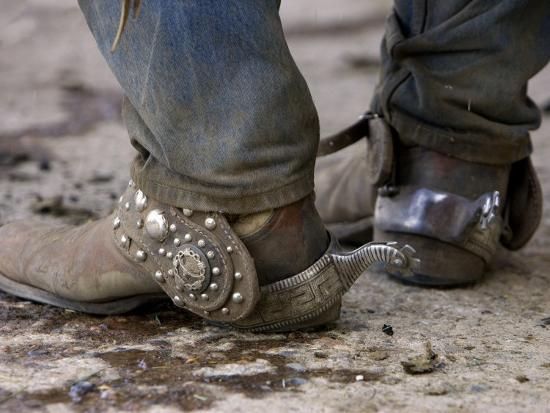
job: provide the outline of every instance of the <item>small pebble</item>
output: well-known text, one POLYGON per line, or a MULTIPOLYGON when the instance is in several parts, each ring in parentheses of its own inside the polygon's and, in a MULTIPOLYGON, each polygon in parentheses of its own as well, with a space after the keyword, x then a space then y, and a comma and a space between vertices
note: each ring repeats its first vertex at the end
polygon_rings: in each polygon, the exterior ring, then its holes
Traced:
POLYGON ((50 161, 47 159, 41 159, 39 162, 39 169, 42 171, 49 171, 51 168, 50 161))
POLYGON ((393 336, 394 333, 393 328, 390 324, 384 324, 382 328, 382 331, 386 334, 390 336, 393 336))
POLYGON ((524 383, 530 381, 530 380, 527 376, 523 375, 519 375, 514 378, 520 383, 524 383))
POLYGON ((307 383, 307 380, 303 378, 297 377, 293 377, 295 378, 286 379, 284 384, 283 387, 286 387, 287 385, 292 386, 299 386, 303 385, 307 383))
POLYGON ((87 381, 80 381, 72 385, 69 392, 69 395, 73 402, 78 403, 82 401, 83 396, 96 389, 96 387, 94 384, 87 381))
POLYGON ((356 375, 355 380, 356 381, 364 381, 364 375, 356 375))

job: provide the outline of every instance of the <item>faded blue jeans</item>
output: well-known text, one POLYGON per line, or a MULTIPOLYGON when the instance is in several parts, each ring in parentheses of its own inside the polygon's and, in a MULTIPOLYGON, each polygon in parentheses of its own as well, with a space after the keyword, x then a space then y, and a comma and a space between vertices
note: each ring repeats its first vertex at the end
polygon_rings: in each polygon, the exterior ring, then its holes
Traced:
MULTIPOLYGON (((109 52, 118 24, 121 4, 116 0, 78 0, 100 49, 126 94, 123 115, 132 143, 139 152, 132 170, 133 179, 150 196, 175 206, 235 213, 247 213, 283 206, 305 197, 313 191, 313 172, 319 136, 318 116, 306 84, 289 53, 278 14, 279 0, 142 0, 141 13, 136 20, 130 19, 116 53, 109 52)), ((372 104, 375 110, 382 112, 403 140, 468 160, 492 163, 510 163, 530 155, 529 131, 540 124, 540 112, 526 94, 528 80, 548 62, 550 51, 550 0, 396 0, 382 47, 383 66, 380 86, 372 104)))

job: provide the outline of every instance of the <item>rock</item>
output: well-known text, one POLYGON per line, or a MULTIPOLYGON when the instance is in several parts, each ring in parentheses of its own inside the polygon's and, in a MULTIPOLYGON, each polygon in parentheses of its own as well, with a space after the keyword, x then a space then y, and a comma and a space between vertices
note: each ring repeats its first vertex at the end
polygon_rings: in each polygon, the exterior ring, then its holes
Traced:
POLYGON ((394 333, 393 328, 390 324, 384 324, 382 328, 382 331, 386 334, 390 336, 393 336, 394 333))
POLYGON ((522 375, 518 375, 514 378, 520 383, 524 383, 530 381, 530 380, 526 375, 520 374, 522 375))
POLYGON ((95 390, 96 388, 95 384, 91 383, 87 381, 80 381, 73 384, 70 389, 69 394, 70 398, 76 403, 80 403, 85 395, 95 390))
POLYGON ((39 170, 43 171, 47 171, 51 170, 51 167, 50 160, 46 158, 42 158, 39 160, 39 164, 38 166, 39 170))
POLYGON ((402 361, 401 363, 406 373, 411 374, 422 374, 429 373, 433 372, 439 363, 439 358, 437 354, 432 350, 431 343, 427 341, 426 346, 426 350, 425 354, 419 355, 411 358, 406 361, 402 361))
POLYGON ((283 387, 290 386, 300 386, 306 384, 308 381, 306 379, 298 377, 294 377, 296 378, 284 379, 284 383, 283 387))

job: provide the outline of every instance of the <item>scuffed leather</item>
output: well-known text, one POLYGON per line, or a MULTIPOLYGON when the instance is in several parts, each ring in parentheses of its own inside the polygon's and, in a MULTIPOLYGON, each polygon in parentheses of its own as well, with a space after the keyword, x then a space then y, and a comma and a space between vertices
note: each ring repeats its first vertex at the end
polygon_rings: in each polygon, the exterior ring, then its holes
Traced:
POLYGON ((352 223, 373 216, 376 197, 376 189, 367 180, 367 150, 365 141, 361 140, 348 148, 332 155, 318 158, 315 173, 316 206, 323 221, 327 224, 352 223))
POLYGON ((524 246, 533 236, 541 221, 543 209, 543 196, 541 186, 536 172, 529 157, 519 162, 513 164, 510 176, 509 190, 509 198, 507 202, 505 213, 506 223, 506 230, 501 239, 502 244, 510 250, 517 250, 524 246))
POLYGON ((112 229, 113 215, 100 220, 77 227, 42 223, 35 221, 19 221, 0 227, 0 272, 14 281, 40 288, 71 300, 89 302, 104 302, 134 295, 162 293, 162 289, 155 283, 150 274, 142 270, 132 262, 120 254, 112 240, 112 229))

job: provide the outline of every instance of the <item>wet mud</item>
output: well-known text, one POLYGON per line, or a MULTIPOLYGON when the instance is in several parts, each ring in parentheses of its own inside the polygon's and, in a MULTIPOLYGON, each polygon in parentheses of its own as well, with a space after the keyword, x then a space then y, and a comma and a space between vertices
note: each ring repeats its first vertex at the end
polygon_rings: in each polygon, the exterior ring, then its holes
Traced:
MULTIPOLYGON (((116 378, 105 380, 100 372, 51 390, 32 392, 24 390, 12 393, 0 389, 0 409, 45 407, 57 403, 68 403, 78 412, 99 412, 109 408, 139 410, 154 405, 175 406, 186 411, 208 407, 222 397, 219 388, 251 398, 259 399, 275 392, 300 392, 302 386, 319 377, 331 383, 345 384, 354 383, 359 375, 364 382, 379 381, 383 376, 382 372, 369 372, 364 369, 310 368, 301 364, 292 356, 303 347, 314 346, 320 340, 331 341, 331 331, 281 334, 274 340, 268 335, 247 335, 247 339, 242 339, 230 329, 212 327, 200 319, 173 309, 168 305, 161 305, 154 309, 144 309, 141 314, 104 317, 90 316, 42 305, 28 303, 9 309, 4 308, 0 314, 0 321, 19 319, 20 332, 32 327, 35 333, 59 334, 69 331, 73 339, 80 344, 76 348, 65 343, 41 345, 3 345, 0 362, 17 358, 22 365, 35 364, 66 357, 92 357, 105 362, 114 370, 116 378), (181 327, 198 331, 207 327, 213 330, 213 334, 190 344, 174 346, 171 341, 181 333, 181 327), (269 367, 269 371, 239 373, 239 366, 246 366, 259 360, 269 367), (199 374, 204 368, 225 366, 235 366, 235 372, 199 374), (110 342, 112 350, 107 351, 93 351, 94 345, 99 347, 110 342), (148 344, 148 350, 133 348, 137 344, 148 344)), ((313 356, 321 361, 329 355, 317 350, 313 356)), ((12 297, 0 297, 7 301, 17 302, 12 297)))
MULTIPOLYGON (((500 253, 483 282, 460 289, 424 289, 398 283, 381 273, 364 274, 345 298, 341 319, 329 328, 312 332, 270 335, 241 333, 211 325, 166 303, 121 316, 91 316, 25 301, 0 293, 0 412, 91 412, 148 411, 157 413, 178 411, 279 412, 412 412, 416 411, 457 412, 546 411, 550 401, 550 212, 547 201, 543 224, 526 249, 514 254, 500 253)), ((0 118, 0 223, 19 218, 76 223, 109 213, 128 180, 129 165, 135 153, 120 119, 121 92, 96 48, 75 2, 52 0, 24 1, 3 4, 2 52, 0 118)), ((283 20, 292 52, 312 91, 325 136, 350 123, 367 108, 376 84, 383 22, 392 2, 307 0, 282 3, 283 20)), ((534 159, 548 199, 550 141, 548 93, 550 71, 545 69, 533 82, 529 92, 544 111, 542 129, 533 135, 534 159)))

